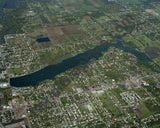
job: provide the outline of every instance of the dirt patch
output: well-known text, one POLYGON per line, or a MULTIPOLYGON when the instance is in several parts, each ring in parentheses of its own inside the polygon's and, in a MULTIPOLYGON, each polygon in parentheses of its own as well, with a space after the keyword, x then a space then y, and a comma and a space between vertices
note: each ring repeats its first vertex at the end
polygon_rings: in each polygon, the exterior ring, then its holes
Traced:
POLYGON ((81 30, 75 25, 68 25, 70 26, 65 26, 61 28, 64 34, 77 34, 81 32, 81 30))
POLYGON ((63 35, 64 34, 61 28, 62 27, 55 27, 53 28, 52 26, 51 28, 47 28, 47 32, 51 35, 63 35))
POLYGON ((82 18, 88 21, 92 19, 88 16, 85 16, 82 18))
POLYGON ((46 29, 46 31, 47 31, 49 35, 54 36, 52 35, 58 36, 66 34, 77 34, 81 32, 81 30, 77 27, 79 26, 73 25, 68 25, 70 26, 66 26, 60 27, 62 26, 56 27, 51 27, 46 29))

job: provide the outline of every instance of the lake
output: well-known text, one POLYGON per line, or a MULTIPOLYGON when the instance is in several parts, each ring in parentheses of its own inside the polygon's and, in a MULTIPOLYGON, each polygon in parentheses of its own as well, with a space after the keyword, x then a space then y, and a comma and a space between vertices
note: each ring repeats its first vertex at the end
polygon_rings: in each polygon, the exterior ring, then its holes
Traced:
POLYGON ((22 2, 24 0, 9 0, 9 2, 8 0, 2 9, 3 14, 2 15, 1 20, 0 18, 0 23, 2 23, 4 18, 5 12, 4 14, 4 9, 16 9, 16 2, 22 2))
POLYGON ((101 53, 108 51, 108 50, 110 47, 114 47, 120 49, 124 51, 132 54, 136 56, 138 59, 146 61, 151 61, 149 57, 143 53, 140 52, 132 49, 128 47, 124 47, 121 41, 122 37, 126 35, 125 34, 123 35, 118 37, 117 42, 116 44, 110 43, 104 43, 99 46, 98 46, 93 49, 87 51, 81 54, 79 54, 75 56, 62 61, 63 62, 54 65, 50 65, 40 70, 33 73, 27 75, 14 78, 11 78, 10 81, 10 85, 16 87, 34 86, 38 85, 41 82, 45 80, 49 79, 53 80, 55 77, 57 75, 64 72, 69 69, 73 68, 79 65, 83 65, 87 63, 89 63, 90 60, 95 58, 96 59, 100 58, 103 54, 101 53))
POLYGON ((20 2, 24 0, 10 0, 8 1, 7 1, 4 7, 4 9, 16 9, 16 2, 20 2))
POLYGON ((45 42, 49 42, 51 40, 47 37, 43 38, 39 38, 36 40, 38 43, 45 42))

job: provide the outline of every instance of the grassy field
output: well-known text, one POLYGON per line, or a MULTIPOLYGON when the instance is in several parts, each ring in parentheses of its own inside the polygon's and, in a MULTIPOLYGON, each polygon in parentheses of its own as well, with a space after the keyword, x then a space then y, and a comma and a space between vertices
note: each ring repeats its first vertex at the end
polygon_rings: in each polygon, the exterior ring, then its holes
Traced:
POLYGON ((8 104, 8 100, 9 102, 12 98, 12 93, 11 95, 12 91, 11 93, 11 88, 3 88, 5 89, 1 88, 0 89, 0 93, 4 94, 3 95, 3 98, 0 98, 0 104, 3 105, 7 105, 8 104))
POLYGON ((149 116, 160 112, 159 107, 157 105, 156 106, 152 100, 146 100, 148 101, 144 101, 144 103, 140 104, 138 107, 139 111, 140 109, 141 114, 141 118, 144 118, 149 116))
POLYGON ((101 102, 103 103, 103 107, 107 109, 108 111, 112 113, 112 116, 119 116, 120 112, 118 108, 117 108, 113 102, 108 96, 107 94, 104 94, 100 96, 101 102))

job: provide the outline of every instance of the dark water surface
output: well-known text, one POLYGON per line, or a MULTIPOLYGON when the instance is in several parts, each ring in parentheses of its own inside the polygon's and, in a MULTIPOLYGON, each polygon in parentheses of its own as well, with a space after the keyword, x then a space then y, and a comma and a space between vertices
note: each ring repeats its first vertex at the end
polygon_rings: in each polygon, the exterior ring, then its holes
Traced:
POLYGON ((7 0, 5 7, 4 5, 4 9, 16 9, 16 2, 20 2, 24 0, 9 0, 8 2, 7 0))
POLYGON ((51 40, 47 37, 45 38, 38 38, 36 41, 40 43, 43 42, 49 42, 51 40))
POLYGON ((149 57, 145 55, 145 54, 138 51, 132 49, 128 47, 124 47, 122 44, 121 40, 123 36, 125 36, 125 34, 121 36, 118 37, 118 40, 116 44, 110 43, 104 43, 99 46, 98 46, 93 49, 87 51, 83 53, 62 61, 63 62, 54 65, 50 65, 42 69, 31 74, 19 77, 13 78, 10 79, 10 85, 16 87, 32 86, 36 86, 37 85, 41 82, 48 79, 54 79, 56 75, 57 75, 61 73, 66 71, 67 70, 76 66, 88 63, 90 60, 95 58, 97 59, 103 55, 102 52, 107 52, 110 47, 114 47, 120 49, 124 51, 132 54, 135 55, 138 59, 146 61, 150 61, 149 57))
POLYGON ((16 2, 21 2, 25 0, 10 0, 8 1, 7 1, 2 9, 3 11, 1 12, 3 12, 1 20, 0 18, 0 23, 2 23, 5 15, 4 10, 5 9, 16 9, 16 2))

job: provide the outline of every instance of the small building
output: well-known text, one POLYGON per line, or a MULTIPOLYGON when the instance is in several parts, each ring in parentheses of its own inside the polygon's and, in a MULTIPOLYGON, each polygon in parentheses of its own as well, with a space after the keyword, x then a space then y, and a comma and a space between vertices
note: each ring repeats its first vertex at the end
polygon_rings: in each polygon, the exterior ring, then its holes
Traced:
POLYGON ((8 87, 8 84, 6 83, 0 83, 0 88, 4 88, 8 87))

